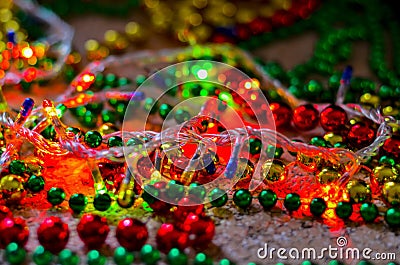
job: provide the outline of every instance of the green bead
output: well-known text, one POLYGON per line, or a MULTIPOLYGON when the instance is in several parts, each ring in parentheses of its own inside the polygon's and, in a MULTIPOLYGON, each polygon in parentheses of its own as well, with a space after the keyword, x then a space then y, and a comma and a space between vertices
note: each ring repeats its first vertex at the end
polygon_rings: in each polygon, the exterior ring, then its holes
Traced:
POLYGON ((126 110, 128 106, 126 102, 118 102, 115 107, 115 110, 118 116, 119 115, 120 117, 124 117, 126 110))
POLYGON ((103 86, 104 82, 104 75, 102 73, 98 73, 95 78, 94 86, 98 87, 96 88, 101 88, 103 86))
POLYGON ((151 98, 146 98, 144 101, 144 105, 143 105, 145 112, 146 110, 148 114, 154 114, 156 113, 158 108, 158 104, 155 99, 151 98))
POLYGON ((206 190, 204 186, 197 183, 191 183, 189 187, 189 189, 188 194, 194 196, 194 197, 199 199, 202 200, 205 198, 206 194, 206 190))
POLYGON ((213 265, 213 263, 212 259, 208 257, 203 253, 198 253, 195 257, 194 261, 193 262, 194 265, 213 265))
POLYGON ((312 265, 314 264, 310 261, 306 260, 307 261, 304 261, 300 264, 303 265, 312 265))
POLYGON ((315 216, 321 216, 325 211, 327 207, 326 202, 321 198, 315 198, 311 201, 310 206, 310 212, 315 216))
POLYGON ((101 145, 102 141, 102 137, 100 133, 96 131, 88 131, 85 135, 84 140, 87 145, 92 148, 95 148, 101 145))
POLYGON ((91 103, 86 105, 86 108, 94 114, 100 114, 102 111, 104 106, 103 103, 91 103))
POLYGON ((67 127, 66 130, 66 132, 70 132, 74 134, 75 136, 78 135, 80 136, 82 132, 81 131, 79 128, 73 127, 67 127))
POLYGON ((276 193, 271 190, 267 189, 269 190, 262 190, 258 196, 258 200, 261 205, 262 205, 264 209, 269 209, 275 206, 277 202, 277 197, 276 193))
POLYGON ((130 265, 134 261, 134 257, 133 253, 128 252, 125 248, 120 246, 115 249, 113 258, 116 265, 130 265))
POLYGON ((214 188, 209 194, 209 199, 212 206, 216 207, 220 207, 224 206, 227 202, 228 200, 228 196, 226 192, 218 188, 214 188))
POLYGON ((234 265, 236 264, 231 261, 227 259, 222 259, 221 261, 220 259, 219 265, 234 265))
POLYGON ((143 200, 149 204, 151 204, 157 201, 160 193, 158 189, 152 185, 145 185, 143 189, 143 192, 141 196, 143 200))
POLYGON ((41 176, 32 175, 28 180, 26 186, 31 192, 36 193, 42 191, 44 188, 45 182, 43 177, 41 176))
POLYGON ((119 147, 123 146, 123 141, 121 137, 117 136, 111 136, 108 140, 107 144, 109 148, 110 147, 119 147))
POLYGON ((383 99, 388 99, 392 97, 393 97, 393 95, 394 89, 388 86, 384 85, 382 85, 379 90, 379 91, 378 95, 383 99))
POLYGON ((41 134, 45 139, 52 140, 52 141, 55 140, 56 134, 56 132, 53 126, 51 125, 47 126, 41 133, 41 134))
POLYGON ((345 143, 341 142, 338 142, 334 144, 335 149, 336 148, 340 148, 347 149, 347 145, 345 143))
POLYGON ((46 265, 51 263, 53 258, 53 256, 51 252, 47 250, 42 246, 41 245, 37 247, 34 252, 32 258, 36 265, 46 265))
POLYGON ((78 213, 82 212, 86 207, 88 201, 87 197, 83 194, 72 194, 69 200, 69 207, 74 211, 72 212, 78 213))
POLYGON ((61 188, 56 187, 52 187, 47 193, 47 198, 48 202, 52 204, 53 206, 61 204, 64 200, 66 196, 66 195, 63 189, 61 188))
POLYGON ((169 181, 166 187, 166 194, 168 198, 173 199, 177 201, 181 199, 184 195, 185 191, 185 187, 181 184, 175 181, 176 180, 173 180, 169 181))
POLYGON ((87 264, 90 265, 103 265, 105 264, 107 260, 106 257, 100 254, 99 251, 95 250, 92 250, 87 253, 87 264))
POLYGON ((168 104, 164 103, 165 104, 161 104, 158 111, 159 111, 159 116, 160 114, 161 118, 165 119, 168 115, 172 109, 172 106, 168 104))
POLYGON ((172 248, 169 252, 167 256, 167 260, 168 264, 173 265, 187 265, 188 263, 188 258, 186 254, 182 253, 179 249, 175 248, 172 248))
POLYGON ((129 85, 127 84, 131 83, 129 79, 125 77, 120 77, 117 81, 117 86, 119 87, 129 85))
POLYGON ((378 215, 378 209, 376 205, 372 203, 363 203, 360 208, 360 213, 362 218, 367 222, 371 222, 375 220, 378 215))
POLYGON ((249 150, 252 155, 255 155, 260 153, 262 148, 262 143, 260 139, 256 138, 250 138, 249 141, 249 150))
POLYGON ((384 164, 392 166, 396 165, 395 164, 395 162, 394 158, 387 156, 382 156, 379 160, 379 164, 382 164, 380 165, 384 164))
POLYGON ((11 174, 20 175, 21 175, 26 171, 26 167, 24 162, 20 160, 12 160, 9 165, 9 170, 11 174))
POLYGON ((342 219, 348 219, 351 215, 353 212, 353 208, 351 203, 349 202, 341 201, 340 203, 339 201, 335 209, 335 212, 338 217, 342 219))
POLYGON ((314 80, 310 80, 308 84, 306 85, 305 90, 306 96, 316 97, 322 92, 323 88, 322 86, 318 81, 314 80))
POLYGON ((109 110, 102 110, 101 115, 103 123, 115 123, 117 120, 117 116, 116 112, 109 110))
POLYGON ((301 202, 300 197, 298 194, 294 193, 290 193, 288 194, 287 194, 284 200, 284 204, 285 208, 289 211, 295 211, 299 209, 301 205, 301 202))
POLYGON ((93 204, 96 210, 102 211, 106 211, 111 205, 112 200, 111 199, 110 195, 107 193, 103 193, 99 192, 101 193, 97 193, 94 198, 93 204))
POLYGON ((243 209, 244 209, 248 208, 251 204, 252 200, 252 197, 250 191, 246 189, 240 189, 236 191, 233 196, 233 201, 235 204, 237 206, 243 209))
POLYGON ((359 262, 358 261, 357 265, 374 265, 370 262, 366 261, 363 260, 359 262))
POLYGON ((9 262, 12 265, 18 265, 24 263, 26 256, 26 250, 17 244, 13 242, 13 243, 8 244, 5 250, 5 260, 9 262))
POLYGON ((147 244, 143 246, 140 252, 140 257, 141 261, 147 265, 155 265, 161 259, 160 254, 160 252, 152 247, 152 246, 147 244))
POLYGON ((389 226, 394 227, 399 227, 400 225, 400 209, 398 208, 390 208, 386 211, 385 215, 385 219, 389 226))
POLYGON ((328 265, 345 265, 341 262, 336 260, 333 260, 329 262, 328 265))
POLYGON ((142 75, 137 75, 135 81, 137 85, 138 86, 142 85, 145 81, 147 79, 146 76, 142 75))
POLYGON ((116 85, 117 78, 115 74, 110 73, 106 75, 105 78, 105 85, 111 86, 112 87, 116 85))
POLYGON ((58 255, 58 259, 60 264, 63 265, 78 265, 79 263, 79 256, 74 253, 71 250, 67 249, 63 249, 58 255))
POLYGON ((86 126, 88 128, 95 128, 97 124, 98 119, 96 114, 91 111, 88 110, 80 120, 84 126, 86 126))
POLYGON ((333 75, 329 78, 328 85, 330 89, 338 89, 340 85, 340 81, 341 77, 340 74, 335 74, 333 75))
POLYGON ((327 147, 328 145, 327 141, 322 137, 316 136, 317 137, 313 137, 310 141, 310 144, 318 147, 327 147))
POLYGON ((183 109, 177 109, 175 113, 174 114, 174 118, 177 123, 180 124, 189 120, 190 120, 191 116, 189 112, 183 109))

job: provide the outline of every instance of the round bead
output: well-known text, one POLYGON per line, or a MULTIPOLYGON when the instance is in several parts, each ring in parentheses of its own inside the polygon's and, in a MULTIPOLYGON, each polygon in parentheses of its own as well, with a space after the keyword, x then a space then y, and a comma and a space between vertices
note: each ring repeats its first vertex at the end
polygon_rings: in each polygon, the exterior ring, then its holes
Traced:
POLYGON ((161 104, 159 108, 159 114, 161 117, 161 118, 165 119, 168 115, 172 109, 172 106, 168 104, 164 103, 165 104, 161 104))
POLYGON ((95 148, 101 145, 102 141, 102 137, 100 133, 96 131, 89 131, 85 134, 84 139, 85 142, 89 147, 94 148, 95 148))
POLYGON ((143 246, 140 252, 140 257, 141 261, 147 265, 155 265, 161 259, 160 254, 160 252, 152 247, 152 246, 147 244, 143 246))
POLYGON ((400 183, 392 182, 388 182, 384 184, 382 188, 382 195, 384 199, 388 204, 392 206, 396 206, 400 205, 400 183))
POLYGON ((11 174, 20 175, 22 175, 26 170, 26 166, 24 162, 20 160, 14 160, 10 162, 9 166, 9 170, 11 174))
POLYGON ((206 194, 206 190, 205 187, 197 183, 191 183, 189 187, 189 189, 188 194, 192 196, 201 201, 205 198, 206 194))
POLYGON ((400 209, 398 208, 390 208, 386 211, 385 215, 385 219, 389 226, 394 227, 399 227, 400 225, 400 209))
POLYGON ((364 182, 365 181, 359 180, 352 180, 347 183, 346 188, 352 202, 359 203, 365 202, 371 199, 371 191, 369 185, 364 182))
POLYGON ((190 236, 190 243, 194 248, 199 250, 207 248, 211 242, 215 234, 215 225, 211 218, 191 213, 186 217, 186 220, 181 224, 177 224, 177 227, 183 231, 187 232, 190 236))
POLYGON ((69 200, 69 206, 73 211, 75 213, 79 213, 83 211, 86 207, 88 201, 87 197, 83 194, 72 194, 69 200))
POLYGON ((335 209, 335 212, 338 217, 342 219, 348 219, 351 215, 353 212, 353 208, 351 203, 349 202, 341 201, 340 203, 339 201, 335 209))
POLYGON ((251 204, 252 200, 252 196, 249 190, 245 189, 240 189, 236 191, 233 196, 233 201, 237 207, 244 209, 248 208, 251 204))
POLYGON ((104 243, 110 230, 107 222, 106 218, 96 215, 92 214, 86 214, 82 216, 80 221, 77 226, 77 231, 80 238, 89 249, 99 249, 104 243))
POLYGON ((328 144, 323 137, 316 136, 316 137, 311 138, 310 143, 312 145, 320 147, 327 147, 328 145, 328 144))
POLYGON ((143 246, 146 242, 148 238, 148 232, 145 224, 137 220, 130 218, 126 218, 121 220, 118 225, 116 229, 116 237, 120 245, 129 251, 139 251, 143 246))
POLYGON ((188 234, 184 232, 182 232, 176 229, 173 224, 165 223, 163 224, 162 224, 158 231, 156 236, 157 248, 162 252, 167 253, 173 248, 177 248, 183 251, 184 249, 188 247, 189 240, 188 239, 188 234))
POLYGON ((288 194, 287 194, 284 200, 284 204, 285 208, 289 211, 295 211, 299 209, 301 205, 301 202, 300 197, 298 194, 294 193, 290 193, 288 194))
POLYGON ((276 193, 271 190, 262 190, 258 196, 259 203, 263 206, 264 209, 269 209, 275 206, 277 201, 277 197, 276 193))
POLYGON ((375 134, 374 130, 367 125, 363 123, 356 123, 350 127, 349 131, 347 135, 347 139, 350 144, 356 148, 360 148, 368 145, 372 143, 374 139, 375 135, 375 134))
POLYGON ((341 175, 337 170, 330 167, 325 167, 327 168, 323 168, 318 174, 317 177, 320 184, 328 184, 338 180, 339 178, 340 180, 341 175))
POLYGON ((4 248, 9 244, 13 242, 17 243, 19 246, 23 247, 27 243, 29 235, 29 229, 27 225, 26 224, 25 220, 19 217, 13 218, 5 217, 0 223, 0 248, 4 248))
POLYGON ((96 194, 94 198, 93 204, 96 210, 102 211, 106 211, 111 205, 112 200, 109 194, 105 192, 100 192, 96 194))
POLYGON ((226 192, 218 188, 214 188, 209 194, 209 199, 212 206, 216 207, 220 207, 224 206, 227 202, 228 200, 228 196, 226 192))
POLYGON ((290 124, 292 117, 292 110, 287 104, 280 102, 275 102, 269 104, 270 109, 274 118, 275 124, 276 127, 279 128, 284 127, 290 125, 290 124))
POLYGON ((180 200, 184 195, 185 191, 185 190, 184 186, 174 180, 170 180, 172 181, 169 181, 166 187, 166 194, 168 198, 173 199, 176 201, 180 200))
POLYGON ((182 253, 179 249, 175 248, 174 248, 172 249, 171 249, 167 256, 167 260, 168 264, 173 265, 187 265, 188 263, 188 258, 186 254, 182 253))
POLYGON ((24 248, 13 242, 6 246, 5 253, 5 260, 8 261, 9 264, 14 265, 19 265, 23 263, 24 263, 26 256, 26 251, 24 248))
POLYGON ((114 254, 113 259, 116 264, 117 265, 128 265, 132 264, 134 260, 134 256, 133 253, 128 252, 124 247, 117 247, 114 252, 114 254))
POLYGON ((261 171, 262 176, 265 176, 264 182, 275 182, 283 179, 283 174, 286 166, 284 162, 282 160, 276 159, 268 159, 264 164, 261 171))
POLYGON ((107 142, 107 146, 110 147, 118 147, 123 146, 123 141, 121 137, 117 136, 113 136, 109 138, 107 142))
POLYGON ((190 120, 191 116, 189 112, 183 109, 177 109, 174 114, 174 118, 177 123, 180 124, 189 120, 190 120))
POLYGON ((371 222, 375 220, 378 215, 378 209, 376 205, 372 203, 363 203, 360 208, 360 214, 363 219, 367 222, 371 222))
POLYGON ((28 180, 26 184, 27 190, 28 188, 31 192, 36 193, 42 191, 44 188, 45 182, 43 177, 41 176, 32 175, 28 180))
POLYGON ((107 260, 105 256, 101 255, 97 250, 90 250, 87 254, 87 264, 90 265, 105 265, 107 260))
POLYGON ((392 181, 396 182, 399 178, 395 173, 392 167, 390 166, 379 166, 374 168, 372 178, 372 182, 380 186, 387 182, 392 181))
POLYGON ((260 139, 256 138, 250 138, 249 141, 249 150, 250 154, 255 155, 260 153, 262 148, 262 143, 260 139))
POLYGON ((220 259, 219 265, 234 265, 236 264, 227 259, 222 259, 221 261, 220 259))
POLYGON ((383 145, 382 148, 385 153, 397 159, 398 161, 400 158, 400 136, 398 135, 392 135, 392 137, 386 140, 383 145))
POLYGON ((312 105, 311 104, 307 104, 298 107, 294 110, 292 119, 295 126, 297 128, 300 130, 311 130, 315 128, 318 124, 319 120, 319 113, 317 109, 312 105))
POLYGON ((47 198, 48 202, 52 204, 53 206, 61 204, 64 200, 66 196, 66 195, 63 189, 61 188, 56 187, 52 187, 47 193, 47 198))
POLYGON ((78 265, 79 263, 79 256, 74 253, 70 250, 69 249, 65 249, 61 251, 58 256, 58 260, 61 265, 78 265))
POLYGON ((47 250, 42 246, 38 246, 35 250, 32 256, 32 260, 38 265, 47 265, 51 263, 53 258, 53 257, 52 253, 47 250))
POLYGON ((63 250, 67 244, 69 239, 69 231, 68 224, 64 223, 60 218, 55 216, 52 216, 45 219, 40 225, 37 231, 38 240, 43 247, 47 250, 54 254, 56 254, 63 250))
POLYGON ((310 212, 315 216, 321 216, 325 211, 327 207, 326 202, 321 198, 315 198, 311 201, 310 206, 310 212))
POLYGON ((338 132, 340 132, 344 127, 348 120, 347 114, 345 110, 342 108, 338 106, 334 105, 331 105, 327 107, 320 113, 320 123, 322 128, 327 131, 338 132))
POLYGON ((207 256, 203 253, 198 253, 195 257, 193 264, 196 265, 212 265, 213 263, 212 259, 207 256))

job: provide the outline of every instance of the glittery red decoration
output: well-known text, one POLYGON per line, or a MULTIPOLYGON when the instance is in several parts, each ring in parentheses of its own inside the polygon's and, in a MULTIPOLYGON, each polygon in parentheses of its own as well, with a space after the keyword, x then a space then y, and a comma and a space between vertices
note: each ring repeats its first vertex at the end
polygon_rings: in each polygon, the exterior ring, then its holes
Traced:
POLYGON ((334 105, 331 105, 327 107, 320 113, 320 123, 323 129, 327 131, 338 132, 340 132, 343 128, 347 122, 348 118, 346 113, 344 109, 338 106, 334 105))
POLYGON ((163 223, 165 224, 162 224, 158 231, 156 236, 157 248, 161 251, 165 253, 166 253, 173 248, 177 248, 183 251, 183 250, 189 246, 189 243, 188 234, 185 232, 180 231, 176 229, 173 225, 174 224, 167 223, 163 223))
POLYGON ((118 225, 116 231, 116 237, 120 245, 127 249, 129 251, 137 251, 141 249, 141 248, 146 242, 148 238, 148 232, 145 224, 137 220, 130 218, 126 218, 121 220, 118 225))
POLYGON ((215 225, 211 218, 207 217, 201 217, 195 214, 190 213, 187 217, 183 224, 179 226, 185 232, 189 233, 190 243, 194 248, 201 249, 205 249, 212 240, 215 234, 215 225))
POLYGON ((360 148, 364 147, 372 143, 374 139, 375 135, 375 131, 366 124, 364 123, 358 123, 352 126, 351 126, 349 131, 347 135, 347 139, 348 141, 353 147, 360 148))
POLYGON ((293 117, 293 122, 296 127, 297 128, 301 130, 311 130, 315 128, 318 124, 319 120, 319 115, 318 111, 314 106, 310 104, 305 104, 307 105, 302 105, 298 107, 294 110, 293 117))
POLYGON ((174 216, 177 220, 181 220, 184 221, 187 216, 191 213, 198 215, 202 213, 204 209, 204 205, 202 204, 200 200, 193 196, 185 196, 178 202, 178 206, 176 208, 174 212, 174 216))
POLYGON ((64 223, 60 218, 55 216, 52 216, 47 218, 42 222, 37 231, 38 239, 41 245, 46 249, 55 254, 59 253, 60 251, 64 249, 68 242, 69 238, 69 231, 68 224, 64 223))
POLYGON ((79 224, 78 222, 77 231, 79 236, 84 243, 88 249, 99 249, 104 243, 110 230, 107 223, 107 219, 94 214, 86 214, 81 217, 79 224))
POLYGON ((8 207, 4 206, 0 206, 0 221, 2 221, 4 219, 8 217, 8 218, 12 218, 13 216, 13 215, 11 211, 8 207))
POLYGON ((0 248, 4 249, 7 245, 13 242, 14 242, 21 246, 25 246, 28 240, 29 236, 29 229, 27 225, 26 224, 25 220, 19 217, 13 218, 6 217, 1 221, 0 226, 0 248))
POLYGON ((400 159, 400 136, 398 135, 393 135, 392 137, 386 140, 382 148, 384 152, 385 153, 395 158, 396 159, 400 159))
POLYGON ((269 104, 269 106, 271 111, 277 128, 286 126, 290 125, 293 113, 291 108, 286 104, 281 102, 276 102, 269 104))

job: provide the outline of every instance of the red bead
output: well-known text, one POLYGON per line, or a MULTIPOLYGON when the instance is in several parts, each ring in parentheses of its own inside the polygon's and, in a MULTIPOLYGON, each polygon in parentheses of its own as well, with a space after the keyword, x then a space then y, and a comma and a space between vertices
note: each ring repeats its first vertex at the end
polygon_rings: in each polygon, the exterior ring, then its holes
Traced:
POLYGON ((204 206, 196 197, 192 196, 185 196, 178 202, 178 206, 176 208, 174 212, 174 216, 177 220, 181 220, 184 221, 189 214, 192 213, 197 215, 201 215, 203 212, 204 206))
POLYGON ((67 244, 69 239, 69 231, 68 224, 64 223, 60 218, 55 216, 52 216, 47 218, 42 222, 37 231, 38 240, 43 247, 52 253, 56 254, 63 250, 67 244))
POLYGON ((141 249, 146 242, 148 238, 148 231, 145 224, 137 220, 130 218, 126 218, 121 220, 118 225, 116 231, 116 237, 120 245, 125 248, 129 251, 137 251, 141 249))
POLYGON ((347 114, 344 109, 338 106, 334 105, 331 105, 327 107, 320 113, 320 123, 323 129, 327 131, 338 132, 340 132, 344 127, 347 122, 348 118, 347 119, 347 114))
POLYGON ((348 141, 353 147, 360 148, 364 147, 372 143, 374 139, 375 135, 375 131, 366 124, 364 123, 358 123, 352 126, 351 126, 349 131, 347 135, 347 139, 348 141))
POLYGON ((183 224, 179 226, 182 230, 188 233, 191 241, 190 243, 194 248, 201 249, 205 249, 211 242, 215 234, 215 225, 211 218, 207 217, 201 217, 192 213, 190 213, 187 217, 183 224))
POLYGON ((297 128, 301 130, 310 130, 314 129, 318 125, 319 119, 319 113, 317 109, 312 105, 310 104, 305 104, 307 105, 302 105, 296 108, 293 113, 293 122, 296 127, 297 128))
POLYGON ((79 236, 86 246, 90 249, 99 249, 104 243, 110 230, 106 218, 97 215, 91 214, 86 214, 81 217, 79 224, 78 222, 77 231, 79 236))
POLYGON ((0 248, 4 248, 9 244, 13 242, 17 243, 19 246, 23 247, 27 243, 29 236, 29 229, 27 225, 26 224, 25 220, 19 217, 13 218, 6 217, 1 221, 0 226, 0 248))
POLYGON ((268 19, 260 17, 256 18, 248 24, 253 34, 260 34, 262 33, 271 31, 272 27, 270 22, 268 19))
POLYGON ((140 158, 137 163, 137 169, 140 175, 145 178, 148 179, 152 178, 151 177, 151 174, 154 170, 154 166, 149 157, 143 156, 145 157, 140 158))
POLYGON ((162 224, 157 233, 156 238, 157 246, 159 250, 165 253, 169 251, 173 248, 177 248, 181 250, 182 251, 189 246, 189 243, 188 234, 184 232, 177 230, 173 225, 168 223, 163 223, 165 224, 162 224))
POLYGON ((400 160, 400 136, 398 135, 393 135, 393 136, 385 141, 383 146, 382 148, 384 152, 385 153, 393 157, 398 160, 399 158, 400 160))
POLYGON ((293 114, 292 110, 287 104, 279 102, 274 102, 270 104, 269 105, 270 109, 273 115, 275 123, 276 128, 287 126, 291 124, 290 123, 292 118, 292 114, 293 114))
POLYGON ((8 207, 4 206, 0 206, 0 221, 1 221, 7 217, 12 219, 13 215, 11 211, 8 207))

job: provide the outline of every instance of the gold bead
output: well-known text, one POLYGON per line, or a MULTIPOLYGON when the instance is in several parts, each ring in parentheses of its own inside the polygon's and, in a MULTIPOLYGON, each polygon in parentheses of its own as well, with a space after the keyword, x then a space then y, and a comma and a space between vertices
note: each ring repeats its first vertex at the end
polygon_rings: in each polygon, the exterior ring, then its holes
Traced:
POLYGON ((132 21, 132 22, 127 23, 125 27, 125 32, 129 40, 133 42, 141 42, 148 38, 148 34, 144 28, 136 22, 132 21))
POLYGON ((394 168, 386 166, 377 166, 379 167, 375 167, 373 171, 373 180, 379 185, 381 185, 385 183, 386 182, 392 181, 396 182, 399 181, 399 176, 396 175, 394 171, 394 168))
POLYGON ((85 49, 87 52, 91 52, 96 51, 99 47, 99 43, 98 41, 93 39, 90 39, 86 41, 84 45, 85 49))
POLYGON ((333 145, 339 142, 343 142, 343 137, 340 135, 334 134, 333 132, 329 132, 327 133, 323 136, 324 140, 328 141, 331 145, 333 145))
POLYGON ((238 23, 248 23, 255 19, 257 15, 256 11, 249 8, 245 8, 243 7, 239 9, 238 9, 235 17, 238 23))
POLYGON ((262 176, 265 176, 264 179, 265 182, 275 182, 283 179, 284 177, 284 173, 286 165, 283 161, 276 159, 268 159, 264 164, 262 167, 261 172, 262 176))
POLYGON ((238 175, 239 179, 251 178, 253 176, 254 170, 254 166, 252 162, 245 158, 239 158, 237 170, 238 175))
POLYGON ((193 6, 194 6, 199 9, 201 9, 207 6, 208 2, 207 0, 193 0, 193 6))
POLYGON ((321 157, 317 156, 310 157, 303 154, 299 152, 297 152, 297 161, 302 168, 308 171, 313 172, 320 166, 322 161, 321 157))
POLYGON ((11 174, 10 174, 1 178, 0 183, 0 194, 2 194, 3 198, 4 199, 9 203, 19 202, 24 196, 26 192, 24 190, 22 182, 23 180, 20 176, 11 174))
POLYGON ((105 135, 119 131, 118 126, 117 128, 114 124, 110 123, 105 123, 101 125, 98 130, 101 135, 105 135))
POLYGON ((222 12, 225 16, 230 17, 234 16, 235 15, 237 11, 237 6, 230 2, 225 3, 222 7, 222 12))
POLYGON ((350 199, 356 203, 360 203, 364 202, 369 201, 371 197, 371 193, 370 186, 363 181, 361 180, 352 180, 348 182, 346 186, 350 199))
POLYGON ((375 95, 371 95, 370 93, 364 93, 360 98, 360 103, 365 106, 376 108, 380 103, 380 99, 379 97, 375 95))
POLYGON ((328 184, 336 181, 340 179, 342 175, 336 170, 334 168, 328 167, 327 168, 323 168, 318 174, 317 176, 320 183, 321 184, 328 184))
POLYGON ((400 201, 400 183, 392 182, 385 182, 382 188, 382 194, 385 201, 389 204, 395 206, 399 205, 400 201))

